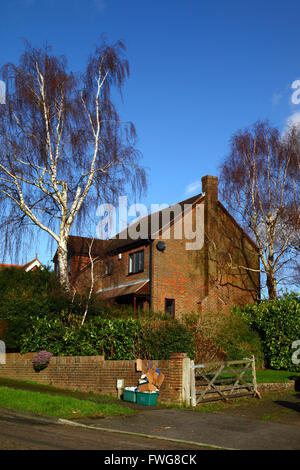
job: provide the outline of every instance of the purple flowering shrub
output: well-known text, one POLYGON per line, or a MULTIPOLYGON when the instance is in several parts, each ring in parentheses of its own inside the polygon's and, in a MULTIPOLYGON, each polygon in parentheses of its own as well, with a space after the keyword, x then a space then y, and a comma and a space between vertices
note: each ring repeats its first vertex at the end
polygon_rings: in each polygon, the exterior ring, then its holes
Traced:
POLYGON ((40 351, 40 352, 36 354, 33 358, 33 365, 35 370, 38 371, 45 369, 48 365, 53 354, 51 352, 45 351, 40 351))

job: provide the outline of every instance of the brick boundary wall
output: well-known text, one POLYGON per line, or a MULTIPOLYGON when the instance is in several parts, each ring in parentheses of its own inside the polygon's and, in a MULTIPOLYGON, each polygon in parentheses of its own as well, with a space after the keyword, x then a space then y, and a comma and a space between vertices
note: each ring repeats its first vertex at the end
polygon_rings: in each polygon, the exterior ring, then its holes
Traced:
MULTIPOLYGON (((136 360, 104 360, 102 356, 52 357, 50 362, 46 369, 36 373, 33 367, 32 360, 35 353, 27 353, 22 355, 18 353, 6 353, 6 364, 0 364, 0 377, 9 378, 19 380, 27 380, 53 386, 58 388, 86 392, 90 392, 117 397, 117 379, 124 379, 124 386, 136 386, 140 377, 142 372, 136 370, 136 360)), ((169 360, 143 360, 143 371, 147 370, 147 365, 150 363, 156 366, 165 376, 159 395, 159 401, 162 403, 182 404, 185 398, 183 366, 188 359, 186 354, 182 353, 177 353, 172 355, 169 360)))

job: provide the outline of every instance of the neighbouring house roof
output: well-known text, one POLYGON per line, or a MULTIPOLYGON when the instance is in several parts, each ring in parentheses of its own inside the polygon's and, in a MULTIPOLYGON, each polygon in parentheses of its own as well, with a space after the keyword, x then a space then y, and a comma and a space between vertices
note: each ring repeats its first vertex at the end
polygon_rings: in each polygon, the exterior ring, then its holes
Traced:
POLYGON ((33 260, 23 265, 18 265, 10 264, 0 263, 0 270, 8 269, 13 268, 22 269, 28 272, 32 271, 37 268, 43 268, 42 264, 38 259, 36 254, 36 258, 33 260))

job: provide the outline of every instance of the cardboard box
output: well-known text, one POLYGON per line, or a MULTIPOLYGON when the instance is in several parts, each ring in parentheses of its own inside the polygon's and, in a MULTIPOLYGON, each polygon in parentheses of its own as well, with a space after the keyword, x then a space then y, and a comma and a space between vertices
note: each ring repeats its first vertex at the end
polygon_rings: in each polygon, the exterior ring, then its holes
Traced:
POLYGON ((153 367, 149 368, 146 374, 147 379, 149 383, 156 385, 158 387, 160 387, 161 386, 163 382, 165 377, 163 373, 161 373, 155 366, 151 366, 153 367))
POLYGON ((160 374, 157 379, 156 384, 156 385, 159 389, 160 387, 161 386, 163 382, 165 377, 164 374, 160 373, 160 374))
POLYGON ((157 387, 154 385, 150 383, 146 383, 138 386, 138 392, 155 392, 157 391, 157 387))
POLYGON ((154 383, 155 377, 154 379, 154 374, 153 370, 151 370, 149 369, 146 374, 146 377, 149 383, 154 383))
MULTIPOLYGON (((139 380, 139 384, 136 392, 131 390, 126 391, 130 387, 126 387, 125 392, 123 395, 124 400, 129 401, 134 401, 135 395, 140 397, 140 404, 151 405, 157 404, 156 403, 158 395, 158 389, 162 384, 164 380, 165 376, 161 371, 151 364, 148 364, 148 370, 142 374, 139 380)), ((142 365, 142 360, 138 359, 136 361, 136 370, 140 369, 142 365)))

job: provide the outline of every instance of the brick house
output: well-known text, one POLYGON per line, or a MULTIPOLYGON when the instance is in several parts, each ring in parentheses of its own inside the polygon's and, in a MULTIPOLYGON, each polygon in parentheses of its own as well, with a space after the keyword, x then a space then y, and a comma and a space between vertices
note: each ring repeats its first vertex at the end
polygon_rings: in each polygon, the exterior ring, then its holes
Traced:
MULTIPOLYGON (((102 299, 115 303, 130 304, 136 309, 149 309, 168 312, 175 317, 191 312, 202 313, 210 311, 228 311, 232 306, 252 303, 259 298, 260 288, 259 266, 260 260, 257 246, 232 217, 218 199, 218 181, 216 177, 208 175, 202 178, 202 193, 140 220, 134 226, 110 240, 94 240, 91 253, 93 261, 94 283, 94 292, 102 299), (132 237, 128 233, 139 232, 140 226, 147 227, 147 234, 140 238, 132 237), (193 245, 193 235, 199 238, 197 245, 193 245)), ((80 292, 88 291, 91 284, 91 266, 89 252, 89 245, 92 240, 88 238, 69 236, 69 274, 72 285, 80 292)))

